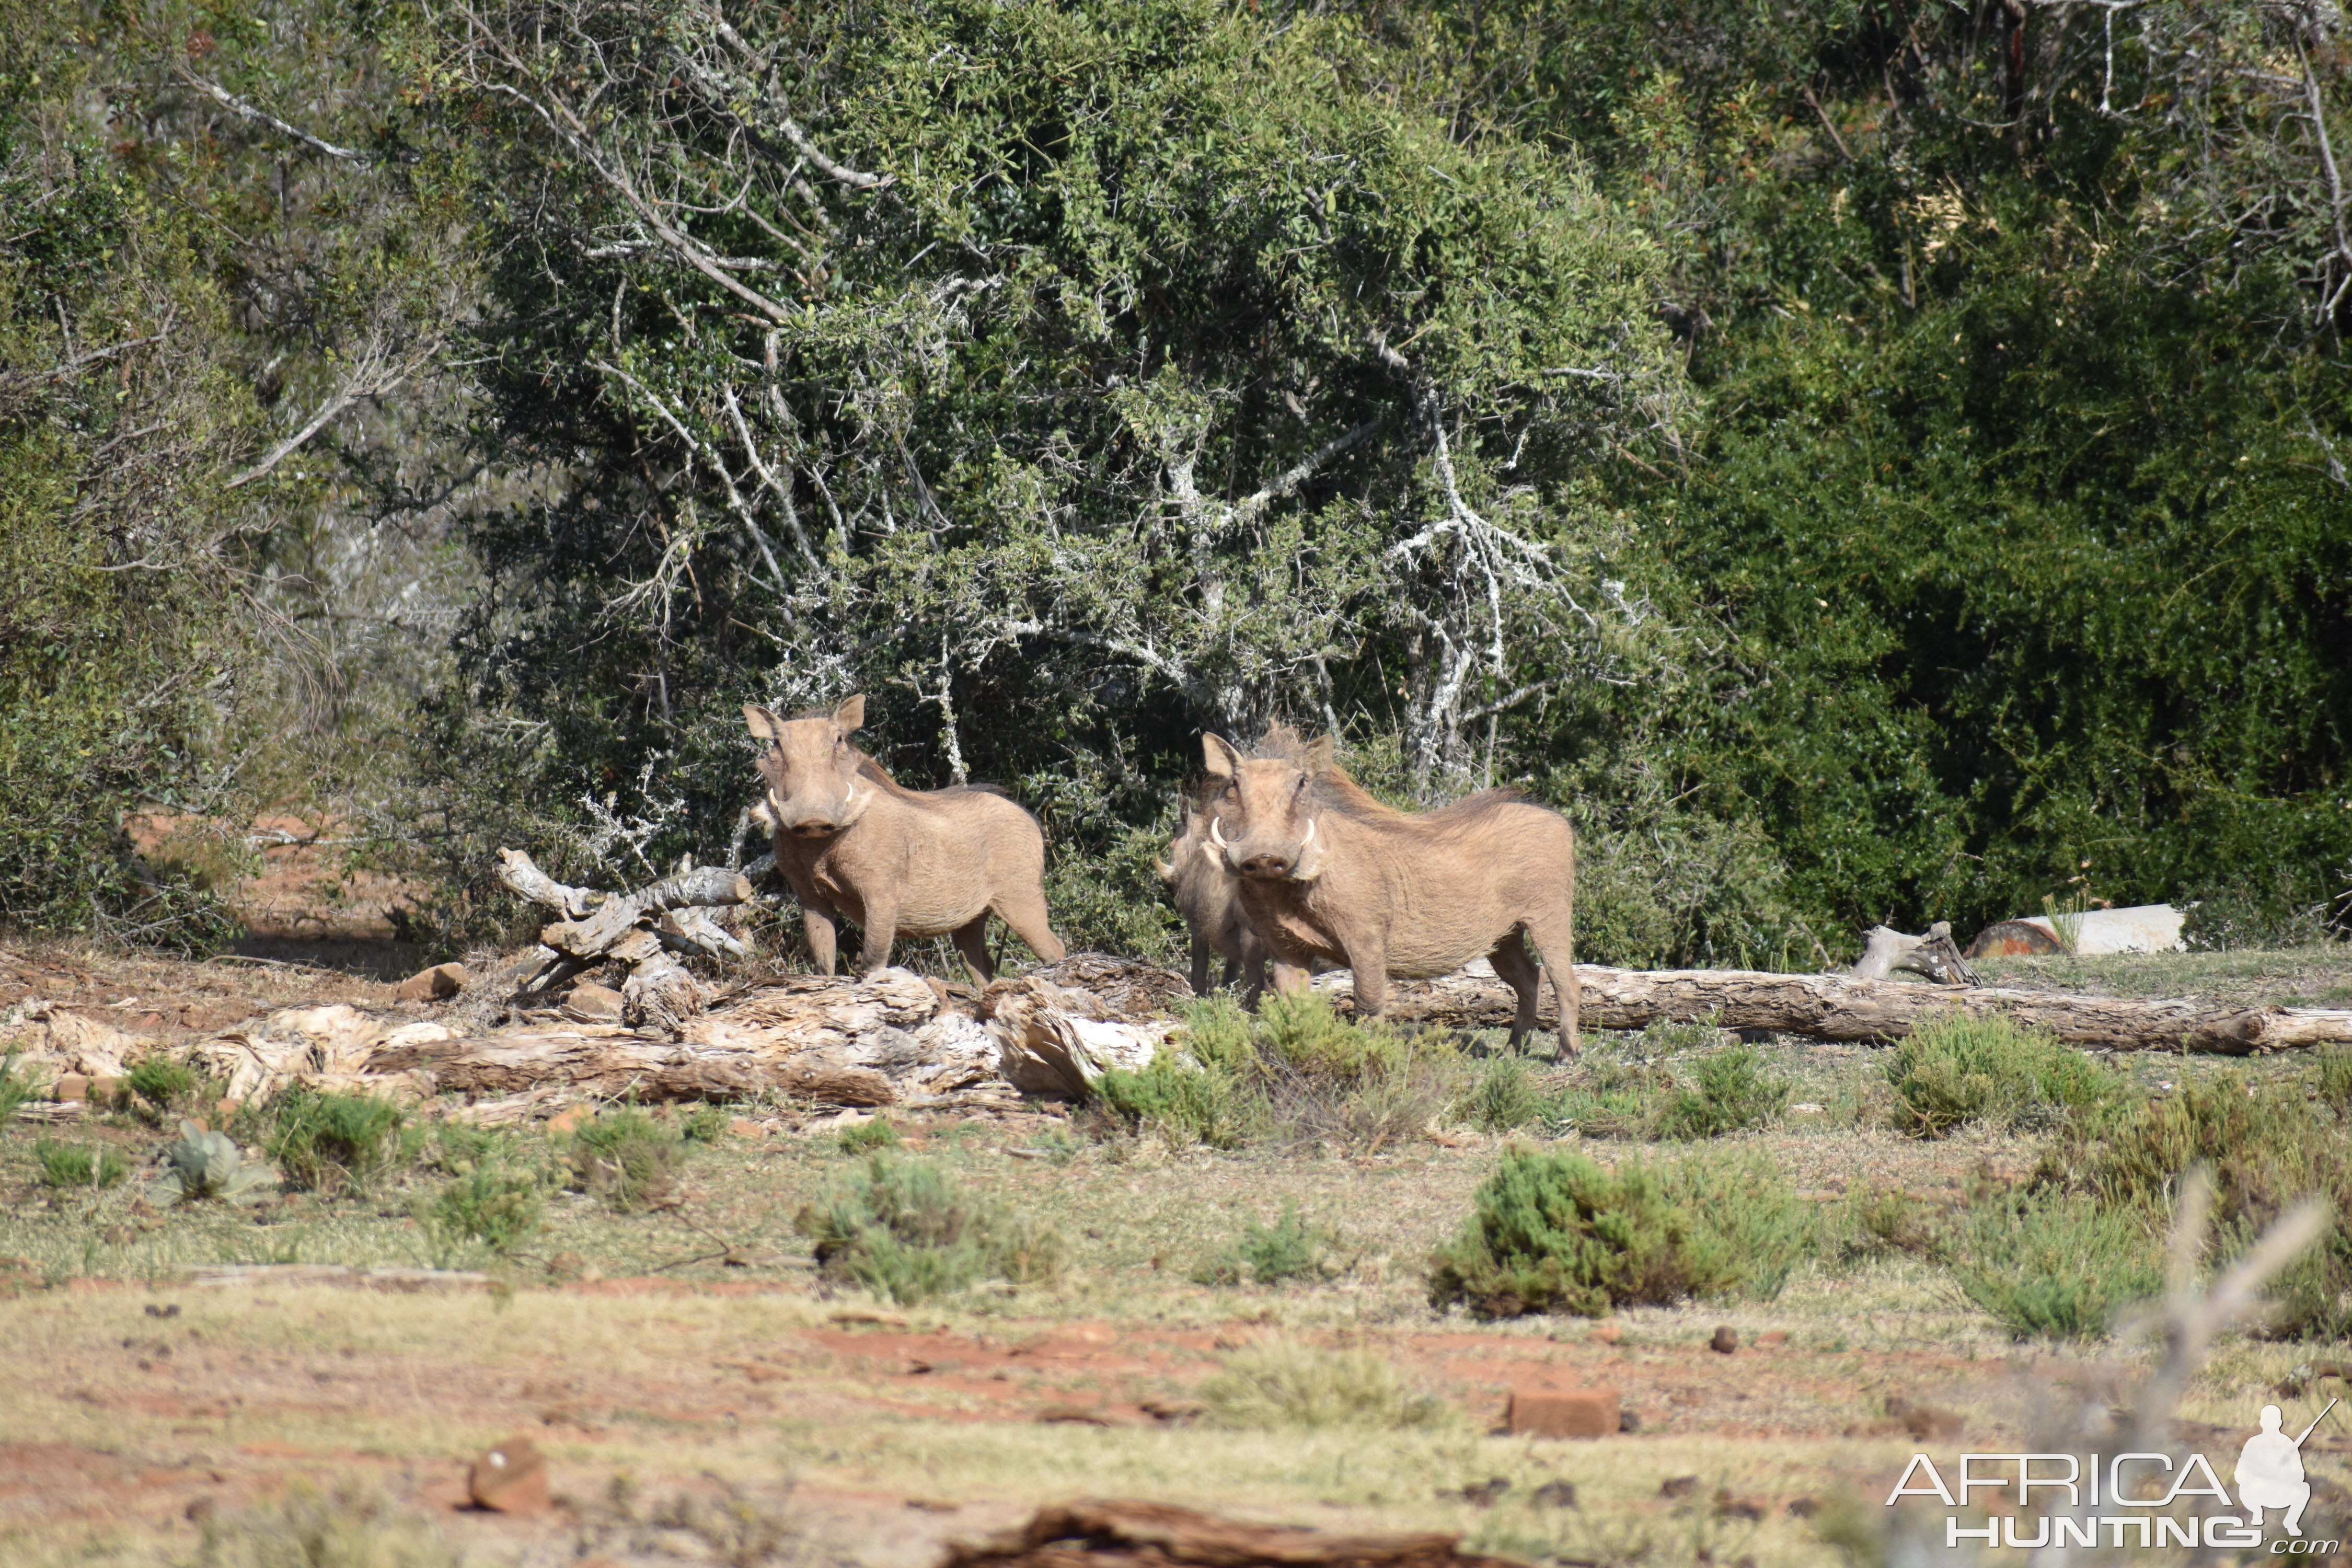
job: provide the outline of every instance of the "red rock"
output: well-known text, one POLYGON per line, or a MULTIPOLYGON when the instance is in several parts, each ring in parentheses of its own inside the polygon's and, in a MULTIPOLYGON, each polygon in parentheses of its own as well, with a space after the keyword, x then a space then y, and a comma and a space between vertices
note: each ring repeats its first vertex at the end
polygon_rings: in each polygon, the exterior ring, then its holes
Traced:
POLYGON ((594 983, 583 983, 574 986, 567 997, 563 1010, 569 1016, 583 1022, 619 1022, 623 1016, 624 998, 620 992, 594 983))
POLYGON ((1784 1331, 1768 1331, 1757 1337, 1756 1342, 1759 1347, 1776 1347, 1787 1343, 1788 1336, 1784 1331))
POLYGON ((123 1098, 123 1083, 121 1079, 106 1076, 96 1076, 89 1079, 88 1099, 94 1103, 113 1106, 123 1098))
POLYGON ((734 1136, 745 1138, 761 1138, 766 1136, 766 1129, 760 1123, 746 1118, 737 1117, 730 1120, 730 1130, 734 1136))
POLYGON ((402 982, 396 989, 395 995, 399 1001, 425 1002, 448 999, 460 992, 469 977, 463 964, 448 962, 423 971, 402 982))
POLYGON ((218 1124, 225 1127, 242 1108, 243 1100, 232 1097, 220 1099, 215 1109, 218 1124))
POLYGON ((1592 1330, 1591 1337, 1599 1342, 1614 1345, 1622 1342, 1624 1331, 1620 1323, 1603 1323, 1592 1330))
POLYGON ((87 1076, 77 1073, 66 1073, 57 1080, 53 1092, 57 1101, 86 1101, 89 1097, 90 1079, 87 1076))
POLYGON ((1739 1338, 1737 1329, 1729 1325, 1721 1325, 1717 1328, 1710 1342, 1710 1348, 1717 1353, 1730 1354, 1738 1351, 1739 1338))
POLYGON ((478 1507, 509 1513, 534 1512, 549 1508, 551 1500, 544 1458, 528 1439, 517 1437, 502 1442, 484 1453, 469 1468, 467 1479, 468 1496, 478 1507))
POLYGON ((547 1124, 547 1131, 552 1134, 569 1134, 575 1131, 593 1116, 593 1108, 585 1103, 578 1103, 565 1109, 550 1119, 547 1124))
POLYGON ((1620 1429, 1620 1395, 1615 1388, 1568 1390, 1522 1386, 1513 1389, 1506 1418, 1510 1435, 1565 1438, 1591 1438, 1616 1434, 1620 1429))

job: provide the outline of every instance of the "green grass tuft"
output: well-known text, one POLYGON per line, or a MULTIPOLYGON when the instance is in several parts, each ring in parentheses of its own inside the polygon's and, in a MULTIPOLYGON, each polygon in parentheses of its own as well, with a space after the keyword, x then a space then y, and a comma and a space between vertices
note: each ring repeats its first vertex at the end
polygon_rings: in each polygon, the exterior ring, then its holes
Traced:
POLYGON ((830 1278, 850 1281, 904 1305, 953 1293, 992 1276, 1024 1285, 1050 1280, 1059 1272, 1063 1246, 1058 1231, 964 1191, 931 1164, 876 1152, 856 1171, 836 1179, 795 1218, 796 1229, 815 1242, 816 1261, 830 1278))
POLYGON ((1791 1086, 1786 1079, 1767 1069, 1765 1055, 1754 1046, 1742 1043, 1699 1057, 1688 1085, 1678 1088, 1658 1110, 1656 1128, 1661 1138, 1684 1141, 1704 1140, 1769 1125, 1780 1117, 1791 1097, 1791 1086))
POLYGON ((544 1212, 541 1178, 536 1172, 484 1161, 446 1184, 431 1201, 420 1204, 415 1215, 435 1267, 446 1268, 459 1265, 469 1251, 478 1248, 495 1257, 507 1257, 539 1229, 544 1212))
POLYGON ((899 1146, 903 1141, 896 1125, 887 1117, 878 1117, 870 1121, 844 1128, 837 1135, 838 1146, 850 1154, 863 1154, 881 1149, 899 1146))
POLYGON ((36 1143, 35 1152, 44 1184, 54 1188, 69 1189, 114 1186, 128 1176, 128 1163, 117 1151, 99 1145, 79 1146, 44 1139, 36 1143))
POLYGON ((2158 1294, 2162 1285, 2160 1246, 2147 1215, 2101 1205, 2083 1194, 2007 1192, 1972 1205, 1960 1229, 1953 1274, 1968 1297, 2019 1338, 2089 1339, 2105 1333, 2121 1309, 2158 1294))
POLYGON ((298 1084, 282 1092, 270 1106, 271 1127, 264 1143, 268 1152, 293 1184, 329 1194, 345 1190, 366 1191, 394 1161, 406 1112, 392 1101, 373 1096, 319 1090, 298 1084))
POLYGON ((609 1107, 572 1133, 572 1162, 580 1185, 617 1213, 640 1213, 667 1199, 687 1153, 685 1141, 678 1128, 635 1106, 609 1107))
POLYGON ((1223 1358, 1222 1370, 1204 1382, 1201 1392, 1217 1426, 1244 1429, 1339 1427, 1361 1430, 1398 1430, 1444 1426, 1453 1414, 1441 1399, 1410 1385, 1391 1362, 1369 1351, 1328 1351, 1284 1340, 1271 1340, 1236 1351, 1223 1358))
POLYGON ((1293 1200, 1272 1226, 1261 1225, 1255 1218, 1245 1221, 1240 1236, 1194 1275, 1198 1282, 1210 1285, 1264 1284, 1332 1278, 1344 1271, 1343 1241, 1333 1229, 1310 1224, 1293 1200))

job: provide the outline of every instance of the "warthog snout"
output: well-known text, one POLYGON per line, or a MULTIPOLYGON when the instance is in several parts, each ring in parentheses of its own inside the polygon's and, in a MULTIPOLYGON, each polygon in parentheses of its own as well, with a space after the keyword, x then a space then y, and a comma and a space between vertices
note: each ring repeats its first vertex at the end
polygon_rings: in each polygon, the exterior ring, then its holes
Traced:
POLYGON ((1213 810, 1209 818, 1209 843, 1236 874, 1246 878, 1304 880, 1314 878, 1320 862, 1316 841, 1318 824, 1301 792, 1285 781, 1271 789, 1249 790, 1238 784, 1227 793, 1224 805, 1249 822, 1238 840, 1229 840, 1223 830, 1226 820, 1213 810))

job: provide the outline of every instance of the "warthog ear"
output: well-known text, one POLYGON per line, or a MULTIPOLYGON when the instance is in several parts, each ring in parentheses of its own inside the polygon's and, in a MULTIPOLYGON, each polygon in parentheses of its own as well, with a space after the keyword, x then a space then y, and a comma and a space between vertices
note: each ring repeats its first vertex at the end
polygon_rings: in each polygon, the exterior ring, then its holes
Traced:
POLYGON ((1203 733, 1204 767, 1213 777, 1230 778, 1236 771, 1242 760, 1239 752, 1223 738, 1213 733, 1203 733))
POLYGON ((845 698, 834 710, 833 721, 845 732, 856 731, 864 725, 864 700, 861 693, 845 698))
POLYGON ((773 742, 778 739, 782 722, 770 710, 755 705, 744 704, 742 711, 751 735, 760 740, 773 742))
POLYGON ((1305 750, 1302 760, 1303 770, 1311 777, 1318 777, 1332 771, 1334 760, 1334 739, 1328 734, 1319 738, 1305 750))

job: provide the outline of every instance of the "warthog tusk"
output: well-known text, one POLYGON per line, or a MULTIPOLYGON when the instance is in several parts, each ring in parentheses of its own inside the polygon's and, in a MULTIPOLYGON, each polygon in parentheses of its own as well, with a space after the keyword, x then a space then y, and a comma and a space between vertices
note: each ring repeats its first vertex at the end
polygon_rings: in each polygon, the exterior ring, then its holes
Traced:
POLYGON ((1237 870, 1238 867, 1234 865, 1232 847, 1221 833, 1221 817, 1212 816, 1208 837, 1230 867, 1237 870))
POLYGON ((860 799, 856 784, 853 781, 845 801, 845 810, 842 819, 842 826, 845 827, 856 821, 871 803, 874 792, 868 789, 864 799, 860 799))
POLYGON ((1291 880, 1300 882, 1310 881, 1320 876, 1319 856, 1314 858, 1318 863, 1310 864, 1310 856, 1317 828, 1317 819, 1310 818, 1307 831, 1300 841, 1300 849, 1290 876, 1291 880))

